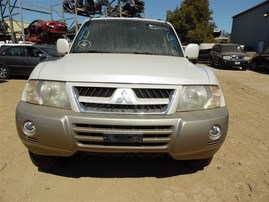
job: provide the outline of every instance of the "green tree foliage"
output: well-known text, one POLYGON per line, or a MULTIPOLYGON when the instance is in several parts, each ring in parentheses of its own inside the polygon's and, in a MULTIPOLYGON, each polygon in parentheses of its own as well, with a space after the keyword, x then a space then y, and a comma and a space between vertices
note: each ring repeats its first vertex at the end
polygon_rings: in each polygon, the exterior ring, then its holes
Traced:
POLYGON ((173 11, 167 11, 167 21, 173 24, 173 25, 183 44, 194 43, 199 43, 197 44, 208 42, 213 42, 214 40, 213 32, 217 25, 211 21, 213 20, 211 16, 213 12, 209 8, 209 0, 183 0, 180 7, 178 7, 173 11))

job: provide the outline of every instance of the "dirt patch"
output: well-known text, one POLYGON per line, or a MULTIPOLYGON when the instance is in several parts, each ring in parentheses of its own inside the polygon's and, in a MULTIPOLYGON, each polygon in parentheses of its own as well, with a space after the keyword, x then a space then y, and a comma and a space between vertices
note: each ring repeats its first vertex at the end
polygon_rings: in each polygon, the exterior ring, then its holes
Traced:
POLYGON ((27 80, 10 80, 0 82, 0 195, 0 201, 215 201, 269 201, 269 125, 269 87, 269 75, 257 73, 250 71, 218 70, 214 69, 223 89, 230 114, 230 124, 227 139, 220 151, 216 154, 211 164, 203 170, 191 170, 180 163, 167 158, 138 158, 94 157, 86 155, 78 155, 71 158, 61 170, 53 172, 46 172, 38 170, 31 162, 26 149, 18 138, 15 125, 15 109, 27 80))

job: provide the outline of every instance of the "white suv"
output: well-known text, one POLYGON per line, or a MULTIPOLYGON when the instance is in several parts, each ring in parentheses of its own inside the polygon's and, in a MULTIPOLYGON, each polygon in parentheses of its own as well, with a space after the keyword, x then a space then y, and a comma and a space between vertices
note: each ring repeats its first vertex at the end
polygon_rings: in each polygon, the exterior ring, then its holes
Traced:
POLYGON ((156 20, 119 18, 88 19, 81 27, 70 48, 68 42, 64 39, 60 39, 57 44, 59 52, 66 55, 57 61, 43 62, 36 67, 30 76, 16 111, 16 121, 18 133, 22 141, 29 150, 30 157, 36 166, 47 169, 55 168, 64 158, 71 156, 78 152, 135 154, 139 155, 153 153, 167 154, 177 160, 187 160, 195 166, 200 167, 207 166, 215 154, 224 142, 228 127, 228 114, 223 95, 218 82, 212 71, 206 67, 197 67, 187 59, 192 57, 191 53, 198 52, 198 46, 193 45, 187 46, 184 54, 178 36, 170 23, 156 20))

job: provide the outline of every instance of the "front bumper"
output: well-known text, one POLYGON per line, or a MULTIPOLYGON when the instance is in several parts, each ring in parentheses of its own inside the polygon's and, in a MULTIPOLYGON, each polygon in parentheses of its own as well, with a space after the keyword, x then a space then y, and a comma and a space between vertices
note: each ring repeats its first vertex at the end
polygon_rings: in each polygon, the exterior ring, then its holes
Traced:
POLYGON ((250 61, 242 60, 223 60, 222 62, 222 66, 227 67, 231 67, 229 68, 236 67, 248 67, 250 65, 250 61))
POLYGON ((80 113, 69 110, 59 109, 35 105, 20 101, 16 110, 16 124, 19 137, 28 149, 34 153, 41 155, 60 156, 71 156, 79 151, 97 153, 166 153, 179 160, 188 159, 201 159, 211 157, 217 152, 225 140, 228 128, 228 112, 226 107, 211 110, 176 113, 172 115, 128 115, 106 114, 80 113), (141 142, 128 141, 124 142, 113 142, 104 140, 110 135, 128 135, 128 137, 137 136, 144 138, 141 142), (31 121, 36 127, 36 133, 28 135, 23 131, 23 124, 27 121, 31 121), (221 136, 215 138, 209 135, 209 129, 216 124, 222 128, 221 136))

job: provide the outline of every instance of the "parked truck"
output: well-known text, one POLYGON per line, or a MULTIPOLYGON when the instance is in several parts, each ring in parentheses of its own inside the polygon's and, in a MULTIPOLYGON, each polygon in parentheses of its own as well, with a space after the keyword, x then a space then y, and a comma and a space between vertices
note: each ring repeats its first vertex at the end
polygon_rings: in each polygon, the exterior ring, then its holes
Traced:
POLYGON ((93 154, 104 153, 111 155, 118 154, 126 155, 161 154, 168 155, 177 160, 188 160, 190 165, 202 168, 210 163, 214 155, 220 148, 224 142, 228 128, 228 112, 225 102, 223 93, 216 77, 209 67, 198 67, 187 59, 193 57, 192 53, 198 53, 198 46, 187 46, 184 53, 179 39, 172 25, 165 21, 131 18, 99 18, 88 20, 82 25, 71 46, 66 39, 59 39, 57 43, 58 52, 66 56, 56 61, 51 61, 38 64, 30 76, 16 110, 16 124, 19 137, 28 150, 32 161, 36 166, 42 169, 50 169, 57 168, 66 157, 70 157, 79 152, 84 152, 93 154))

